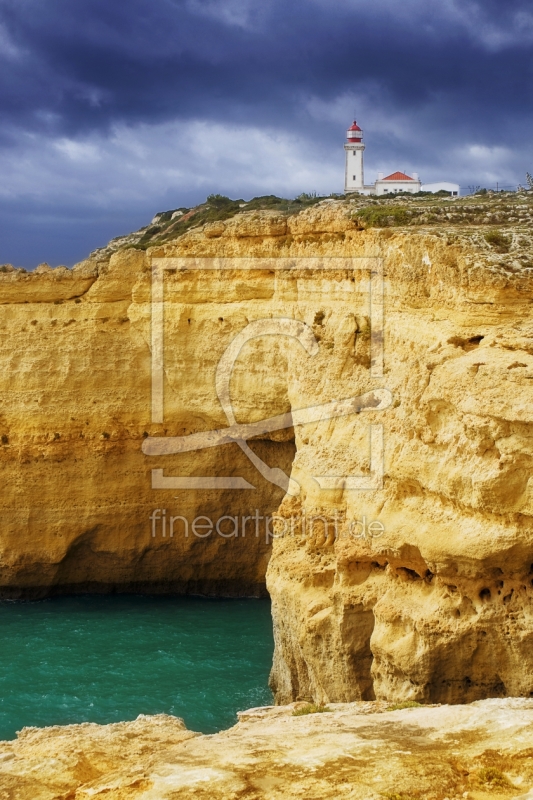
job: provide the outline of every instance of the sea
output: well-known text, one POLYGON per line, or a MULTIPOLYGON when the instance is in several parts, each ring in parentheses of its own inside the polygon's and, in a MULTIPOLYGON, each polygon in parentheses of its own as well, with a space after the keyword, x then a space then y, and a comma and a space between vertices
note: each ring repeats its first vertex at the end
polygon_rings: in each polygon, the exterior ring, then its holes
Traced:
POLYGON ((134 719, 140 714, 171 714, 182 718, 189 729, 204 733, 213 733, 236 724, 236 711, 273 703, 267 681, 274 651, 269 599, 209 599, 197 597, 160 597, 115 594, 58 597, 36 602, 0 601, 0 740, 13 739, 24 726, 45 726, 87 722, 108 723, 134 719))

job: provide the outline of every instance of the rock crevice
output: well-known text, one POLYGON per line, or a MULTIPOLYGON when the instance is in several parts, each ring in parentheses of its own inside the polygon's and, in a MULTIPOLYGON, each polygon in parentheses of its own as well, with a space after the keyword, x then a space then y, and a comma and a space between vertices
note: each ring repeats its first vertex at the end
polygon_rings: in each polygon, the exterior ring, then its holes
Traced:
POLYGON ((427 702, 463 702, 489 696, 528 695, 533 691, 532 619, 533 505, 533 277, 529 231, 514 227, 505 253, 496 252, 478 226, 365 228, 348 201, 320 204, 295 216, 253 211, 200 227, 145 251, 130 249, 103 254, 76 270, 17 277, 0 274, 1 381, 0 454, 6 479, 1 504, 0 589, 3 596, 27 596, 92 587, 119 590, 135 588, 234 594, 265 592, 265 579, 272 599, 276 648, 271 682, 279 702, 301 697, 326 702, 397 698, 427 702), (179 436, 226 427, 228 423, 216 395, 216 365, 231 342, 253 320, 280 318, 304 322, 318 343, 314 356, 284 337, 258 336, 243 347, 233 369, 230 390, 236 420, 245 423, 386 388, 393 397, 391 407, 295 425, 294 430, 253 439, 249 445, 268 466, 283 469, 300 487, 299 496, 289 496, 262 476, 236 444, 152 458, 141 453, 145 437, 179 436), (176 269, 165 276, 164 424, 151 420, 151 258, 287 259, 293 266, 250 270, 176 269), (150 516, 154 509, 187 518, 274 516, 274 539, 248 525, 245 536, 199 538, 184 531, 163 538, 160 522, 153 537, 150 516), (383 378, 371 376, 370 272, 336 261, 347 258, 382 259, 385 286, 383 378), (156 466, 164 476, 235 476, 256 487, 254 491, 152 489, 151 470, 156 466), (371 427, 383 426, 383 484, 369 491, 350 490, 345 476, 371 476, 371 427), (302 268, 299 259, 333 259, 320 272, 302 268), (302 532, 302 520, 312 517, 315 525, 302 532), (319 476, 327 476, 331 489, 320 488, 319 476))

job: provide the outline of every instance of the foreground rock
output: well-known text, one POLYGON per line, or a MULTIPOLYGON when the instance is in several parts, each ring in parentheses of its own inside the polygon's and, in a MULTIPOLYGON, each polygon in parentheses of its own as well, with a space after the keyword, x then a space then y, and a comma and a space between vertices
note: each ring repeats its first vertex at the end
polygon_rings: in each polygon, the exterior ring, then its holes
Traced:
POLYGON ((4 800, 156 800, 190 798, 213 800, 306 798, 310 799, 397 800, 440 800, 533 797, 533 774, 533 700, 508 699, 482 701, 467 705, 388 710, 385 703, 357 703, 334 706, 332 712, 293 716, 294 706, 251 710, 240 715, 240 721, 234 728, 209 737, 188 732, 179 719, 162 715, 105 726, 90 724, 23 730, 15 742, 0 742, 0 797, 4 800))

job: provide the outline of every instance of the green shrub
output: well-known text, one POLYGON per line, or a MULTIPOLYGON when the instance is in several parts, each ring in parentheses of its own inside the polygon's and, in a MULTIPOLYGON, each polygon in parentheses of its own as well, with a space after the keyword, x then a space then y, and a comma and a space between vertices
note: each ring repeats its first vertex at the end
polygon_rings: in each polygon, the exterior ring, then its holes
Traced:
POLYGON ((360 223, 367 227, 376 227, 381 228, 399 226, 408 224, 411 218, 411 214, 405 207, 385 206, 380 205, 366 207, 357 212, 356 217, 360 223))
POLYGON ((496 229, 485 233, 485 239, 498 253, 508 253, 510 248, 511 241, 510 237, 505 235, 496 229))
POLYGON ((231 204, 243 202, 242 200, 233 200, 226 196, 219 194, 210 194, 207 198, 206 203, 215 207, 220 208, 231 204))
POLYGON ((306 705, 293 711, 293 716, 299 716, 317 713, 331 712, 333 710, 323 705, 317 705, 313 703, 310 703, 306 705))
POLYGON ((492 788, 511 788, 512 785, 502 772, 495 768, 490 767, 486 768, 482 768, 476 775, 478 782, 484 785, 487 785, 492 788))

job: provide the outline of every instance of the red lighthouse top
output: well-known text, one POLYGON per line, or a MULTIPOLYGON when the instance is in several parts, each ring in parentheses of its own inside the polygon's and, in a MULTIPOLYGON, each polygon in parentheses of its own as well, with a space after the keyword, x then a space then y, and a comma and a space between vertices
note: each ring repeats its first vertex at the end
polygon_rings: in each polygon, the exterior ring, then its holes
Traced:
POLYGON ((363 133, 360 127, 356 123, 355 119, 352 125, 347 132, 347 141, 350 143, 357 143, 361 141, 363 136, 363 133))

